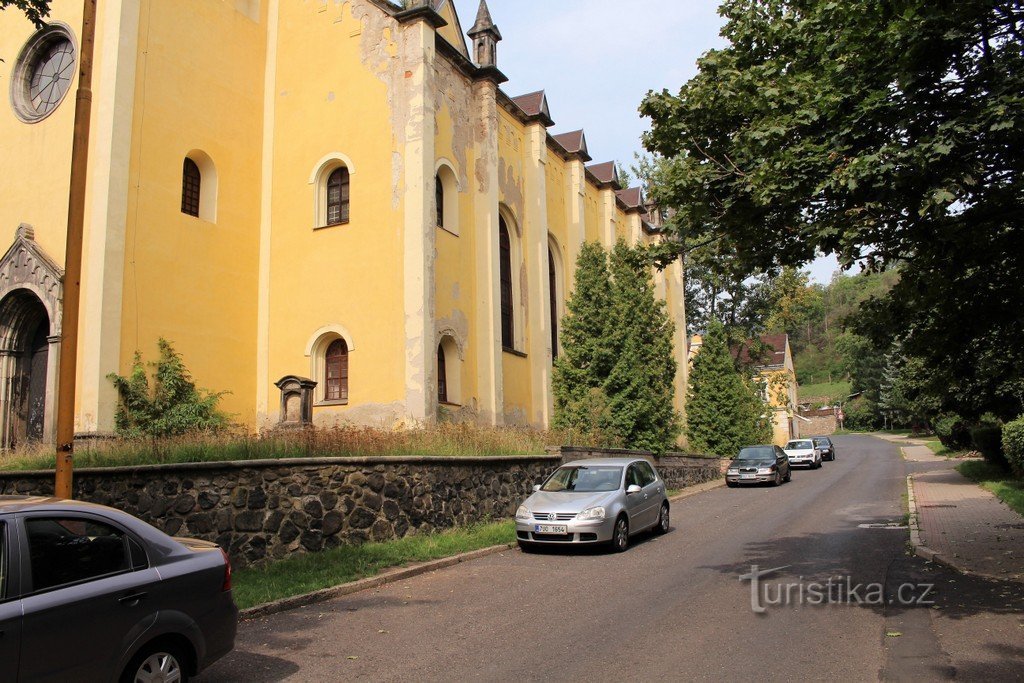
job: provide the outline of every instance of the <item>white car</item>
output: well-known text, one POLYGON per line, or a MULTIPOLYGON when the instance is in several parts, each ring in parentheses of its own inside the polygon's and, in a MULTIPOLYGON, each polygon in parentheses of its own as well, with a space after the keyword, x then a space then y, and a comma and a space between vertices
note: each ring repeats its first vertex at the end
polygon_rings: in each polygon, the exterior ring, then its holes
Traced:
POLYGON ((817 447, 812 439, 798 439, 789 441, 784 448, 784 450, 789 460, 790 466, 801 465, 806 465, 813 469, 822 467, 822 455, 821 450, 817 447))

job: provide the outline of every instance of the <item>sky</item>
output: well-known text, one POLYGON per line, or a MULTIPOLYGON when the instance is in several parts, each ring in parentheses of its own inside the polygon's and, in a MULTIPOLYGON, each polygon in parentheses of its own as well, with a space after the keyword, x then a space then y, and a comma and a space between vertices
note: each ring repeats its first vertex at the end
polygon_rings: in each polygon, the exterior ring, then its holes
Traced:
MULTIPOLYGON (((696 73, 696 59, 707 50, 726 45, 719 33, 722 23, 715 0, 487 0, 491 14, 504 39, 498 46, 498 68, 510 79, 501 88, 512 97, 544 89, 555 125, 550 131, 555 134, 584 128, 593 162, 616 161, 627 168, 633 163, 634 153, 642 150, 641 136, 650 123, 639 115, 638 107, 649 90, 675 92, 696 73)), ((472 28, 480 0, 454 0, 464 32, 472 28)), ((820 259, 810 266, 812 280, 827 283, 837 266, 834 257, 820 259)))

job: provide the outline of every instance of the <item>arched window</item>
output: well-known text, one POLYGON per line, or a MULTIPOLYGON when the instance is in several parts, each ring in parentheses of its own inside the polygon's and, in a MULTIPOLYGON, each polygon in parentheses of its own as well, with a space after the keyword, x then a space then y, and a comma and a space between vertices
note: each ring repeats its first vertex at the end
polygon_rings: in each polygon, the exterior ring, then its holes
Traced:
POLYGON ((183 163, 183 172, 181 202, 181 212, 198 218, 200 214, 201 179, 201 173, 199 168, 195 161, 190 158, 186 157, 183 163))
POLYGON ((331 226, 349 222, 350 190, 350 179, 348 169, 343 166, 334 170, 328 178, 326 204, 327 211, 326 220, 326 225, 331 226))
POLYGON ((445 214, 444 207, 444 188, 440 173, 435 176, 435 193, 436 215, 436 224, 438 227, 445 228, 445 222, 444 218, 445 214))
POLYGON ((445 353, 442 345, 439 343, 437 351, 437 371, 438 393, 438 401, 442 403, 449 403, 448 395, 447 376, 445 353))
POLYGON ((502 346, 507 349, 514 349, 515 343, 512 267, 512 253, 510 236, 505 218, 499 215, 499 247, 500 269, 500 290, 501 324, 502 346))
POLYGON ((324 397, 326 401, 346 401, 348 397, 348 346, 344 339, 337 339, 329 345, 325 355, 325 393, 324 397))
POLYGON ((548 260, 548 265, 549 271, 548 275, 551 331, 551 345, 552 359, 558 358, 558 327, 559 321, 558 310, 558 297, 555 260, 549 245, 548 260))

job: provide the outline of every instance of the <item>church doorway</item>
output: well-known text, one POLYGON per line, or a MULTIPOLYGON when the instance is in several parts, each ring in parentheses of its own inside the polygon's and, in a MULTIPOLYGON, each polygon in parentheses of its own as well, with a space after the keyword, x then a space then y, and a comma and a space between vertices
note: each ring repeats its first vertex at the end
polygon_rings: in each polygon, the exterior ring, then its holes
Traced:
POLYGON ((8 449, 34 442, 47 442, 52 400, 48 397, 52 380, 50 331, 51 327, 46 307, 34 293, 27 289, 16 289, 0 300, 0 401, 2 428, 2 447, 8 449))

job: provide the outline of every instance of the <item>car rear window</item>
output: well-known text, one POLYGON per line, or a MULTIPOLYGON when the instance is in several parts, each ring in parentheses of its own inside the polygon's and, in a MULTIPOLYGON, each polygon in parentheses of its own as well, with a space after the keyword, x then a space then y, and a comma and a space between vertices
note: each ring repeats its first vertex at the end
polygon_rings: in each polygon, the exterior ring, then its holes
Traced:
POLYGON ((29 547, 33 591, 40 591, 125 571, 131 567, 125 536, 121 531, 111 526, 91 519, 38 517, 26 519, 25 525, 29 547))

